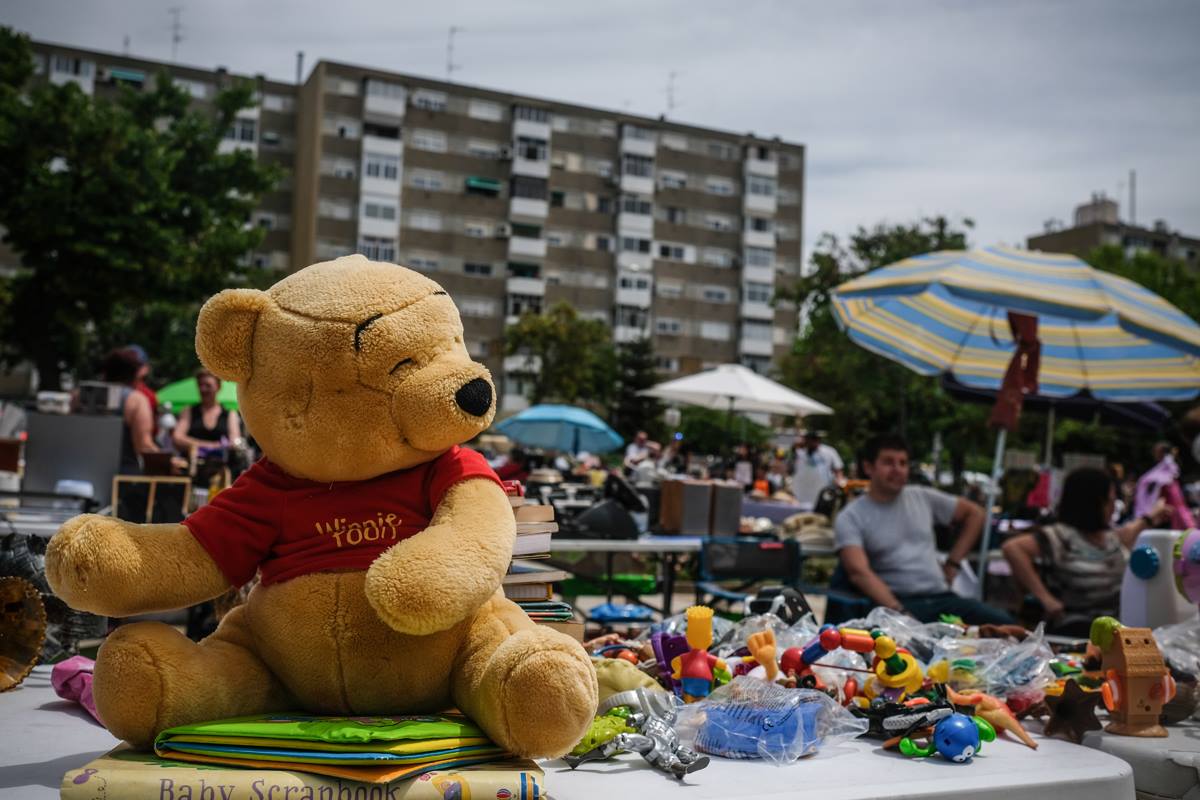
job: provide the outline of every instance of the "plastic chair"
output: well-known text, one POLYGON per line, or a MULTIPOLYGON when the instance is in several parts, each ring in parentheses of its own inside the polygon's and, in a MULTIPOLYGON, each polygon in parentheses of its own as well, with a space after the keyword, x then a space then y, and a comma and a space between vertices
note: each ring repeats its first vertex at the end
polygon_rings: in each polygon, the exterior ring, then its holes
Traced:
POLYGON ((858 592, 849 579, 839 562, 831 576, 829 587, 825 594, 827 601, 823 623, 828 624, 836 624, 846 620, 864 617, 874 607, 874 603, 867 597, 858 592))
POLYGON ((730 604, 743 603, 755 594, 750 588, 764 581, 774 581, 799 591, 803 558, 799 542, 795 540, 779 540, 748 537, 706 538, 701 545, 698 579, 696 583, 696 604, 724 602, 730 604), (721 582, 737 582, 731 588, 721 582))

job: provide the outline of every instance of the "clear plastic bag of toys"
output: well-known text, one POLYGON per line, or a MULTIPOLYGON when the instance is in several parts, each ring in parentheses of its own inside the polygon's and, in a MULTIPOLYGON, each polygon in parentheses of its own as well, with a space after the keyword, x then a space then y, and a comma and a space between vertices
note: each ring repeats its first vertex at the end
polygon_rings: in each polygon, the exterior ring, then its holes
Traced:
POLYGON ((1043 625, 1039 625, 1022 643, 1004 639, 944 638, 936 644, 930 664, 931 670, 943 661, 947 663, 947 683, 959 691, 980 691, 1003 698, 1013 694, 1028 694, 1043 690, 1057 681, 1049 665, 1054 655, 1044 639, 1043 625))
POLYGON ((725 658, 731 656, 747 646, 747 641, 751 635, 769 630, 773 632, 779 653, 790 647, 802 646, 808 639, 794 627, 789 627, 775 614, 762 614, 747 617, 735 623, 732 628, 719 638, 713 650, 718 657, 725 658))
POLYGON ((748 677, 741 677, 717 689, 705 699, 679 708, 676 726, 682 744, 704 753, 738 759, 762 759, 778 766, 790 764, 822 747, 859 736, 867 731, 867 722, 857 718, 824 693, 805 689, 789 689, 776 684, 748 677))
POLYGON ((930 663, 937 643, 946 638, 962 637, 965 632, 961 626, 942 622, 923 623, 908 615, 882 606, 877 606, 870 611, 866 617, 845 622, 840 627, 857 628, 869 630, 880 629, 895 641, 898 647, 907 649, 915 658, 924 663, 930 663))
POLYGON ((1192 618, 1182 622, 1159 627, 1153 631, 1154 638, 1168 664, 1180 671, 1200 676, 1200 618, 1192 618))

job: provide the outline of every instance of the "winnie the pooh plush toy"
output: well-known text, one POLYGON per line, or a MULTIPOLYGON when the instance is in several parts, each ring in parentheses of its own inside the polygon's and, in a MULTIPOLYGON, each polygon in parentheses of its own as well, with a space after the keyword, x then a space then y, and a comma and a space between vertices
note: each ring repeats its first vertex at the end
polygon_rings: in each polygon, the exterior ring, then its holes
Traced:
POLYGON ((179 524, 134 524, 90 514, 66 522, 47 548, 47 579, 56 593, 74 608, 114 617, 181 608, 213 598, 261 573, 260 584, 199 644, 161 622, 138 622, 117 628, 100 648, 94 675, 94 695, 100 716, 115 735, 143 748, 168 726, 286 709, 331 715, 425 714, 457 705, 505 749, 522 756, 561 756, 582 738, 597 708, 597 678, 588 657, 577 641, 532 622, 499 591, 516 535, 512 511, 498 480, 479 454, 458 446, 491 424, 496 396, 487 370, 469 358, 453 300, 436 283, 404 267, 349 256, 295 272, 266 291, 233 288, 208 300, 199 317, 195 347, 205 367, 223 379, 237 381, 240 410, 265 456, 230 487, 179 524))

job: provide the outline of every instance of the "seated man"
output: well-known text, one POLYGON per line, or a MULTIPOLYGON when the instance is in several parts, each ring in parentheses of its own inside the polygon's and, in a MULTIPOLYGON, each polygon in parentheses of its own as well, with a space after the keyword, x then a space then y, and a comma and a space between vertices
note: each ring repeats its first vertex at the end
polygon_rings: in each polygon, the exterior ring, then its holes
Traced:
POLYGON ((871 483, 867 492, 849 504, 836 516, 835 543, 845 575, 851 584, 874 603, 907 613, 923 622, 937 621, 941 614, 957 615, 969 624, 1014 622, 1008 613, 949 592, 949 584, 960 569, 961 563, 978 541, 984 520, 984 510, 970 501, 927 487, 909 485, 908 445, 900 436, 888 435, 871 438, 863 453, 863 467, 871 483), (933 524, 959 524, 961 532, 942 566, 938 563, 933 524))

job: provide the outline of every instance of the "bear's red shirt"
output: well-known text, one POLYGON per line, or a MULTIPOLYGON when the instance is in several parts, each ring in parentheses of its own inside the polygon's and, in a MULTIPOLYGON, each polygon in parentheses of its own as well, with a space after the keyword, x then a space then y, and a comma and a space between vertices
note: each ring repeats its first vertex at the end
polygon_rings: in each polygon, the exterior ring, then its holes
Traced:
POLYGON ((261 568, 262 584, 269 584, 320 571, 365 570, 386 548, 425 529, 446 492, 453 484, 468 478, 485 478, 501 486, 499 479, 479 453, 455 446, 433 461, 364 481, 322 483, 291 477, 264 457, 210 502, 185 519, 183 523, 213 559, 233 586, 243 586, 261 568))

